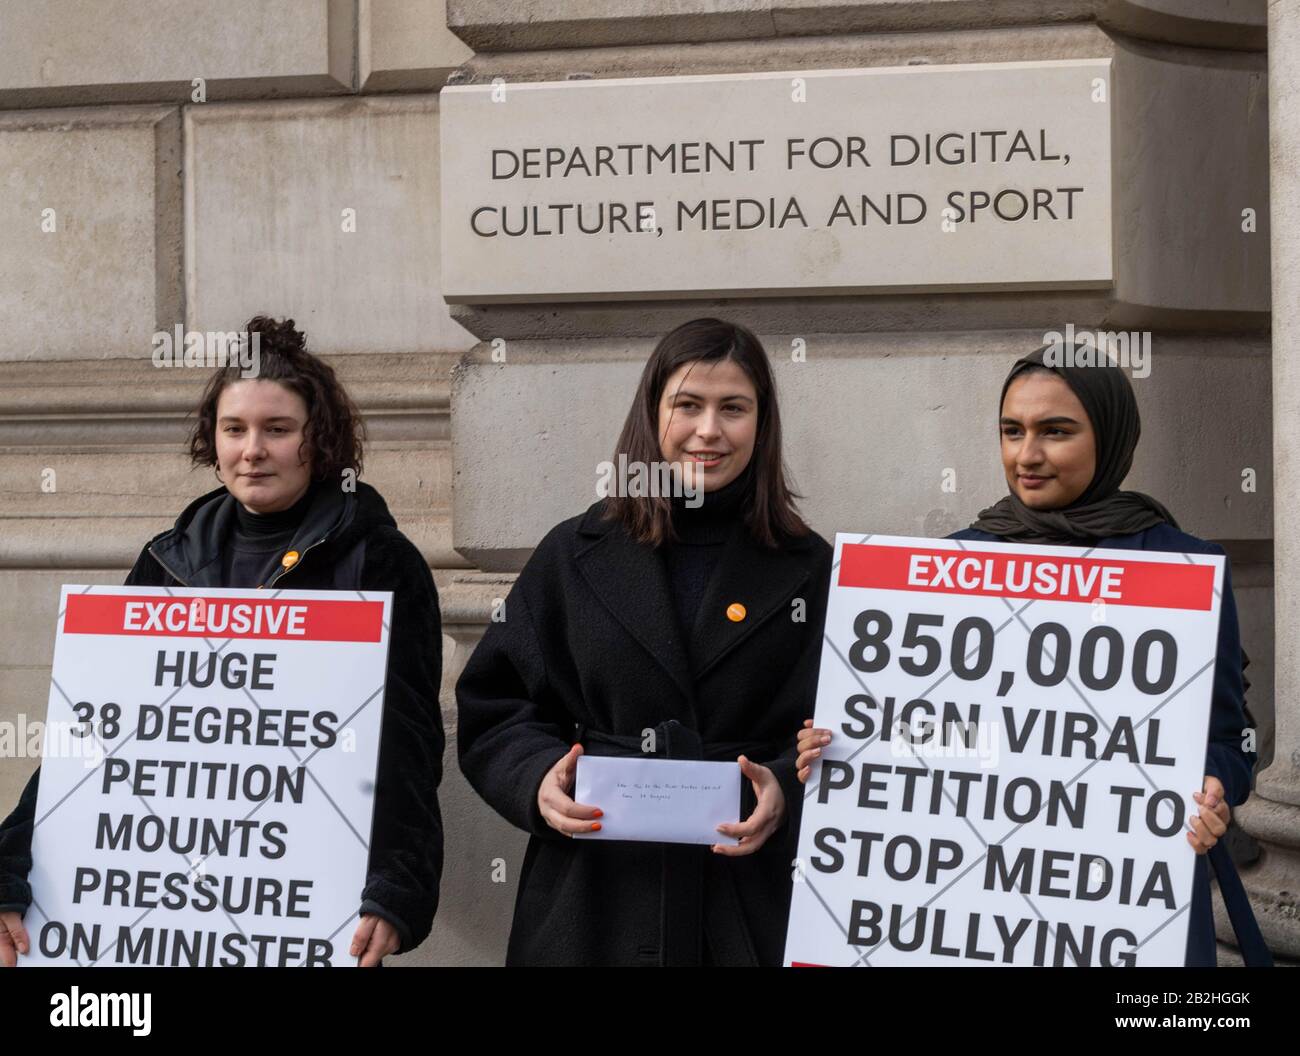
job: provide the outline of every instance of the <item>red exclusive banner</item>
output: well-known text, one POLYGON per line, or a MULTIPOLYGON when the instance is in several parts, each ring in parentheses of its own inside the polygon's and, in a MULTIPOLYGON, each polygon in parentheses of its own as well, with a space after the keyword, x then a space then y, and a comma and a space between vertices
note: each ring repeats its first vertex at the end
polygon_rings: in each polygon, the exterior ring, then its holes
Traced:
POLYGON ((206 637, 277 640, 378 642, 382 634, 383 605, 382 601, 166 597, 150 597, 137 595, 69 594, 63 629, 67 633, 138 636, 206 637))
POLYGON ((1119 605, 1208 610, 1212 607, 1215 571, 1211 565, 1133 560, 1097 559, 966 550, 929 549, 863 544, 844 544, 838 582, 840 586, 1091 603, 1098 601, 1119 605))

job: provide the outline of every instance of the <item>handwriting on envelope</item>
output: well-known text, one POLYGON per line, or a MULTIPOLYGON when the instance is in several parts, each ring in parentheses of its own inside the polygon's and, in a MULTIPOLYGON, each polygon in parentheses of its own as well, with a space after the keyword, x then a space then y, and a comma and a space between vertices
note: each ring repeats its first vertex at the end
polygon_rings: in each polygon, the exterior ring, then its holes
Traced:
POLYGON ((576 834, 575 838, 705 844, 736 844, 739 840, 717 832, 717 825, 739 821, 741 772, 738 763, 664 759, 584 756, 578 758, 574 797, 577 802, 602 809, 601 831, 576 834))

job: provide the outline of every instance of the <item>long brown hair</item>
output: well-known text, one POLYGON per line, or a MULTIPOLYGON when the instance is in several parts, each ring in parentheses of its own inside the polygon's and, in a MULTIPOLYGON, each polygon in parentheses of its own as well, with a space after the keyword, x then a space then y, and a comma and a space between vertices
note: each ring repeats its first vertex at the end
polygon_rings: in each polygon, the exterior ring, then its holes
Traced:
MULTIPOLYGON (((742 325, 713 318, 699 318, 678 326, 659 341, 645 366, 616 447, 614 463, 623 455, 629 464, 638 462, 647 466, 663 461, 658 429, 659 407, 668 378, 685 363, 732 360, 742 368, 756 390, 758 415, 755 446, 747 471, 754 475, 753 487, 742 514, 752 536, 764 546, 775 547, 782 541, 807 535, 810 530, 796 509, 797 494, 790 489, 782 452, 781 427, 775 383, 766 352, 756 335, 742 325)), ((605 500, 604 516, 618 522, 631 538, 654 547, 673 538, 671 498, 662 495, 638 497, 614 494, 605 500)))

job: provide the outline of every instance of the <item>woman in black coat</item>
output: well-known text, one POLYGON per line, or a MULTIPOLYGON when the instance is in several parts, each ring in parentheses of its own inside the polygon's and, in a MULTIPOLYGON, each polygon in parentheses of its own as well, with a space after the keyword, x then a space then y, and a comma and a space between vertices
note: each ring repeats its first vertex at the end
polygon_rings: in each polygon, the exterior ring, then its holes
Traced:
MULTIPOLYGON (((437 903, 443 855, 438 793, 444 741, 438 697, 441 672, 441 631, 436 589, 428 566, 414 545, 400 531, 378 491, 355 478, 361 467, 363 431, 360 415, 329 366, 306 351, 304 335, 288 320, 281 323, 259 315, 245 329, 260 358, 255 378, 245 378, 234 364, 214 374, 200 402, 190 447, 193 464, 214 466, 223 486, 191 502, 171 527, 146 544, 125 582, 131 586, 311 589, 394 592, 368 873, 359 901, 360 922, 350 947, 364 966, 377 965, 384 955, 412 950, 428 935, 437 903)), ((22 920, 30 904, 31 841, 39 782, 38 768, 0 832, 0 964, 12 966, 30 942, 22 920)))
POLYGON ((797 515, 782 463, 779 412, 767 357, 756 337, 742 326, 700 318, 665 335, 646 364, 613 460, 601 469, 624 485, 543 537, 505 601, 505 621, 491 623, 458 682, 460 766, 471 784, 497 812, 530 835, 519 885, 506 963, 542 965, 776 965, 781 962, 800 800, 789 731, 812 712, 832 548, 797 515), (746 781, 741 823, 719 827, 740 843, 713 846, 571 839, 574 833, 598 830, 601 804, 577 804, 571 799, 577 756, 587 754, 738 761, 746 781), (636 481, 666 481, 669 464, 681 495, 643 495, 636 481))
MULTIPOLYGON (((999 415, 1002 463, 1010 494, 983 511, 970 527, 950 535, 954 539, 1224 555, 1222 547, 1181 531, 1168 509, 1147 494, 1119 490, 1130 469, 1141 431, 1136 399, 1124 371, 1108 361, 1089 366, 1082 350, 1071 365, 1056 362, 1049 345, 1017 361, 1003 384, 999 415)), ((1203 785, 1192 793, 1200 811, 1190 817, 1186 839, 1197 854, 1185 965, 1215 967, 1216 944, 1207 859, 1213 866, 1246 964, 1272 963, 1226 845, 1221 843, 1234 808, 1249 796, 1255 753, 1243 748, 1248 722, 1244 699, 1244 659, 1230 574, 1226 562, 1203 785)), ((832 735, 809 724, 799 735, 799 780, 806 780, 811 763, 832 735)))

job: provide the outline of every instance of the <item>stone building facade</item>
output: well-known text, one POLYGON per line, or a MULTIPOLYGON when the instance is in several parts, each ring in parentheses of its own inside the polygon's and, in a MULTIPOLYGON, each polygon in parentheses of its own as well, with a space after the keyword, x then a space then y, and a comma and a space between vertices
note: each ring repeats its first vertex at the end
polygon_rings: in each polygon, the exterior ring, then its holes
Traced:
MULTIPOLYGON (((1256 793, 1238 815, 1262 852, 1244 876, 1266 937, 1280 959, 1300 960, 1300 658, 1287 645, 1300 610, 1300 536, 1289 516, 1300 493, 1300 368, 1290 347, 1300 264, 1287 222, 1300 208, 1299 0, 726 0, 279 0, 0 1, 0 648, 0 722, 43 719, 59 585, 120 582, 141 544, 214 481, 188 466, 181 447, 204 372, 152 364, 154 333, 232 329, 258 311, 293 317, 363 406, 371 438, 366 473, 434 569, 444 617, 444 722, 450 739, 442 798, 448 849, 441 907, 430 940, 399 964, 500 964, 524 840, 475 797, 455 768, 453 681, 515 572, 547 528, 590 504, 596 464, 609 455, 641 363, 659 335, 699 314, 737 319, 757 331, 772 352, 787 422, 788 458, 815 528, 939 536, 963 524, 1003 490, 991 450, 991 412, 1005 367, 1063 325, 1149 334, 1153 369, 1136 387, 1146 430, 1130 486, 1159 495, 1188 531, 1223 544, 1231 558, 1263 755, 1256 793), (439 126, 459 87, 604 80, 1101 61, 1112 76, 1103 213, 1111 267, 1103 281, 817 289, 816 259, 785 289, 745 290, 745 261, 726 290, 695 282, 689 257, 666 285, 480 297, 464 283, 444 298, 443 273, 463 270, 461 227, 445 238, 440 173, 453 169, 459 140, 439 126)), ((36 759, 0 758, 0 803, 14 803, 36 759)), ((563 143, 577 132, 558 110, 538 137, 563 143)), ((1039 245, 1040 260, 1080 249, 1039 245)), ((684 132, 699 115, 682 107, 684 132)))

